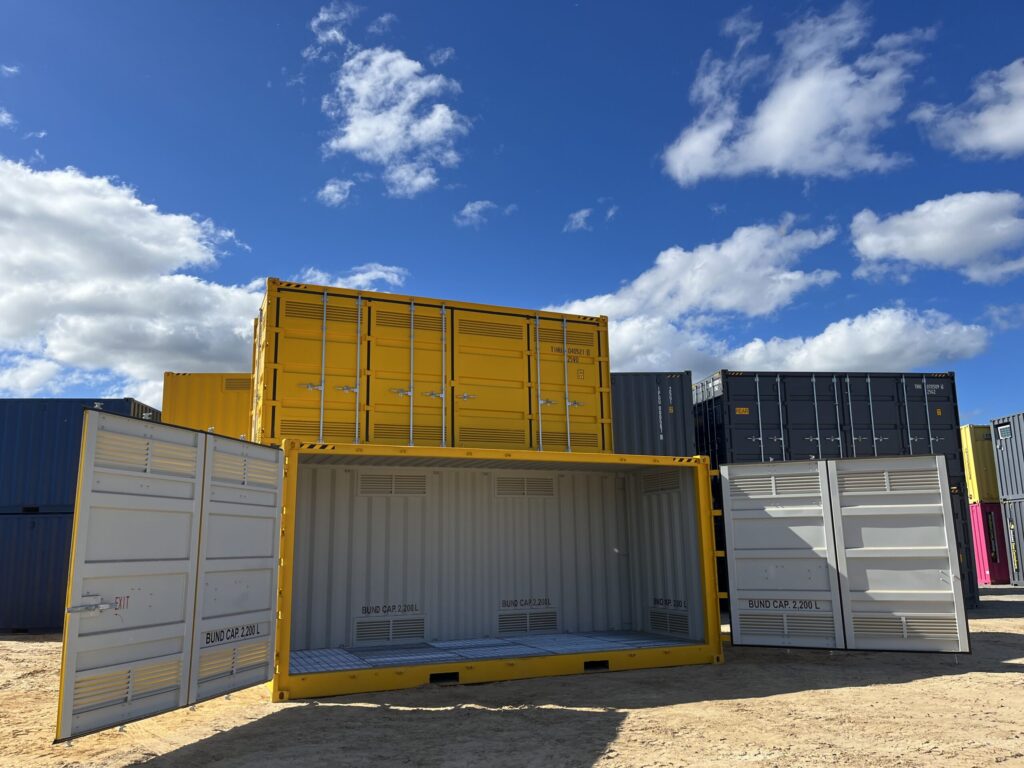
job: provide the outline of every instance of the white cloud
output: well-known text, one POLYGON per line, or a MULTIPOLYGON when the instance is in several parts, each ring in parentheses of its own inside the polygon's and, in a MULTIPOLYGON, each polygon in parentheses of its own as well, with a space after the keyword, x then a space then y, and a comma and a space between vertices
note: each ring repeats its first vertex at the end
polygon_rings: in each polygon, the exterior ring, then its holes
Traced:
POLYGON ((455 49, 451 47, 446 47, 434 51, 430 53, 428 59, 432 66, 437 67, 442 65, 453 58, 455 55, 455 49))
POLYGON ((16 123, 16 121, 11 113, 2 107, 0 107, 0 127, 13 127, 16 123))
POLYGON ((47 131, 43 130, 39 131, 29 132, 24 135, 23 139, 44 139, 47 135, 47 131))
POLYGON ((12 77, 18 75, 20 72, 20 65, 0 65, 0 74, 4 77, 12 77))
POLYGON ((367 27, 367 31, 373 34, 385 34, 398 19, 397 15, 389 12, 382 15, 377 18, 367 27))
MULTIPOLYGON (((205 371, 244 370, 250 363, 252 322, 264 290, 261 279, 241 284, 222 284, 197 275, 218 265, 224 245, 237 241, 233 231, 190 216, 162 212, 154 205, 141 202, 134 189, 105 177, 90 177, 71 167, 41 172, 0 157, 0 272, 6 280, 4 322, 0 324, 0 354, 6 391, 14 391, 13 381, 21 381, 19 393, 58 392, 68 383, 81 380, 106 381, 110 391, 142 397, 157 407, 163 370, 205 371)), ((373 265, 350 276, 361 285, 394 280, 394 269, 373 265)))
POLYGON ((486 213, 490 210, 496 208, 496 204, 488 200, 479 200, 475 201, 467 202, 463 208, 453 216, 453 220, 456 225, 462 227, 467 227, 471 226, 476 228, 487 222, 486 213))
POLYGON ((862 370, 889 371, 910 370, 937 363, 972 357, 982 352, 987 345, 989 333, 983 326, 958 322, 945 313, 932 310, 919 311, 896 307, 875 309, 865 314, 831 323, 820 333, 812 337, 772 338, 766 341, 759 338, 726 353, 723 358, 726 368, 758 370, 862 370))
POLYGON ((857 171, 885 171, 903 160, 876 146, 877 135, 887 128, 902 105, 909 69, 923 57, 913 49, 916 43, 931 36, 930 30, 882 36, 865 51, 855 54, 867 37, 869 22, 859 4, 847 1, 828 17, 809 14, 777 34, 780 49, 773 63, 769 56, 751 54, 747 49, 756 42, 762 26, 750 19, 747 11, 725 22, 722 33, 737 39, 731 59, 716 59, 706 51, 689 95, 692 102, 701 109, 698 117, 685 129, 663 154, 664 170, 681 185, 690 186, 705 178, 760 173, 843 177, 857 171), (742 89, 760 72, 766 72, 770 87, 749 116, 741 113, 742 89))
POLYGON ((344 49, 348 46, 345 28, 358 14, 360 9, 350 3, 333 2, 320 8, 317 14, 310 22, 309 26, 315 37, 315 43, 308 46, 303 50, 302 55, 306 60, 327 59, 332 55, 330 46, 337 46, 344 49))
POLYGON ((511 215, 515 213, 519 210, 519 205, 515 203, 511 203, 506 206, 503 210, 503 215, 507 216, 511 215))
POLYGON ((1014 191, 960 193, 925 202, 910 210, 881 219, 873 211, 866 209, 855 215, 851 224, 851 233, 861 263, 855 274, 864 277, 894 274, 905 281, 913 268, 922 267, 956 270, 973 282, 995 283, 1024 272, 1024 198, 1014 191))
POLYGON ((1017 304, 1013 305, 999 305, 987 307, 986 316, 995 329, 1001 331, 1013 330, 1019 328, 1024 327, 1024 304, 1017 304))
POLYGON ((987 71, 976 79, 971 97, 960 106, 924 104, 912 114, 911 118, 923 124, 935 144, 959 154, 1010 157, 1024 154, 1024 58, 1019 58, 1000 70, 987 71))
POLYGON ((317 199, 322 203, 330 207, 337 207, 342 205, 348 200, 352 188, 355 184, 355 181, 330 178, 325 184, 317 193, 317 199))
POLYGON ((618 205, 612 205, 606 210, 605 219, 607 221, 609 221, 615 217, 620 209, 618 205))
POLYGON ((590 230, 589 218, 593 212, 591 208, 585 208, 569 214, 568 218, 563 228, 563 232, 574 232, 584 230, 590 230))
POLYGON ((324 145, 326 154, 351 153, 360 159, 383 167, 383 177, 389 194, 398 197, 412 197, 438 184, 437 167, 454 167, 461 159, 454 146, 457 139, 468 132, 469 120, 438 99, 460 91, 459 83, 437 74, 425 74, 422 64, 407 57, 403 52, 377 47, 358 51, 345 60, 338 73, 335 90, 323 98, 323 111, 336 122, 333 134, 324 145))
POLYGON ((295 277, 296 281, 360 290, 380 290, 380 283, 392 287, 402 287, 409 274, 407 270, 400 267, 373 262, 354 267, 345 275, 336 275, 311 267, 306 268, 295 277))

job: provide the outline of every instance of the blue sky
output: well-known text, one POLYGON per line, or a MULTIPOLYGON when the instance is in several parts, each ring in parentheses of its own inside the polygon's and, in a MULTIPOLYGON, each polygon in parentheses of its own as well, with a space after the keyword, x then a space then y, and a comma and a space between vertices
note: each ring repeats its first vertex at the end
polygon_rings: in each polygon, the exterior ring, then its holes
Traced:
POLYGON ((620 3, 220 3, 153 4, 2 2, 0 11, 0 268, 8 280, 9 321, 0 332, 0 394, 42 396, 123 393, 158 401, 160 370, 224 370, 244 366, 260 277, 309 275, 340 284, 489 303, 607 313, 613 321, 613 365, 619 369, 735 368, 956 370, 963 420, 979 421, 1024 408, 1014 383, 1024 378, 1024 184, 1024 8, 1017 3, 736 4, 620 3))

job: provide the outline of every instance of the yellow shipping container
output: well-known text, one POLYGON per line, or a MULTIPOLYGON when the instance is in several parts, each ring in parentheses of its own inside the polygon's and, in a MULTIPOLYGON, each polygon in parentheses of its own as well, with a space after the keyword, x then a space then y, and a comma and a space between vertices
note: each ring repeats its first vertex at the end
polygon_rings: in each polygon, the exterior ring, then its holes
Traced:
POLYGON ((254 333, 254 400, 252 433, 256 441, 276 445, 289 438, 309 442, 529 449, 582 452, 612 452, 612 438, 607 319, 351 290, 282 281, 271 277, 254 333))
POLYGON ((163 420, 168 423, 234 438, 250 439, 252 389, 252 376, 247 373, 186 373, 164 372, 163 420))
POLYGON ((961 439, 966 477, 969 503, 998 503, 1000 499, 991 430, 989 426, 965 425, 961 427, 961 439))

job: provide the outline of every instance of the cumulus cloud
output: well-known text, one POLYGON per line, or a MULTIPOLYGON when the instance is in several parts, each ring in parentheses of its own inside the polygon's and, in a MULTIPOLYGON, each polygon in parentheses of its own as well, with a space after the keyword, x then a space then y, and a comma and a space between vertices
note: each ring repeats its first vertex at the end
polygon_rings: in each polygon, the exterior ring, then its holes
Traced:
POLYGON ((383 34, 388 31, 391 27, 398 19, 396 14, 390 12, 382 15, 377 18, 367 27, 367 31, 373 34, 383 34))
POLYGON ((328 180, 322 188, 317 192, 317 198, 320 202, 329 207, 337 207, 342 205, 348 200, 352 188, 355 184, 355 181, 333 178, 328 180))
POLYGON ((11 113, 4 108, 0 106, 0 127, 13 127, 16 123, 16 121, 11 113))
POLYGON ((309 26, 314 35, 315 41, 303 50, 302 55, 306 60, 327 59, 333 54, 332 45, 345 50, 348 46, 345 28, 358 14, 360 9, 350 3, 343 3, 333 2, 328 5, 321 7, 316 15, 310 22, 309 26))
POLYGON ((1000 70, 987 71, 976 79, 971 97, 960 106, 924 104, 912 114, 911 118, 923 124, 934 144, 959 154, 970 155, 1010 157, 1024 155, 1024 58, 1019 58, 1000 70))
POLYGON ((487 200, 478 200, 476 201, 467 202, 463 208, 453 216, 453 220, 456 225, 460 227, 472 227, 477 228, 487 221, 486 216, 487 212, 497 207, 494 202, 487 200))
POLYGON ((1011 305, 996 305, 988 307, 985 315, 995 329, 1001 331, 1013 330, 1019 328, 1024 327, 1024 304, 1015 304, 1011 305))
POLYGON ((959 193, 925 202, 908 211, 882 218, 867 208, 854 216, 850 229, 861 264, 855 273, 862 278, 893 274, 905 281, 913 269, 921 267, 956 270, 973 282, 992 284, 1024 272, 1024 198, 1014 191, 959 193))
POLYGON ((903 160, 876 145, 877 136, 889 127, 896 112, 901 108, 911 67, 922 59, 915 45, 932 36, 930 31, 916 30, 903 34, 885 35, 866 46, 869 22, 859 4, 847 1, 828 17, 808 14, 777 34, 779 50, 775 56, 755 55, 749 50, 760 37, 761 25, 750 18, 748 10, 725 22, 722 32, 737 41, 730 59, 715 58, 708 50, 702 59, 689 98, 701 113, 663 153, 664 170, 681 185, 690 186, 705 178, 760 173, 843 177, 858 171, 885 171, 903 160), (744 88, 759 74, 766 75, 768 88, 749 115, 743 115, 744 88))
POLYGON ((591 208, 585 208, 569 214, 568 218, 563 228, 563 232, 573 232, 585 230, 590 230, 589 219, 593 211, 591 208))
MULTIPOLYGON (((73 168, 42 171, 0 157, 0 272, 5 278, 5 315, 0 327, 0 357, 4 374, 0 391, 11 394, 57 393, 70 382, 86 380, 110 394, 138 396, 158 407, 163 370, 204 371, 243 370, 250 364, 252 323, 263 293, 263 280, 224 285, 201 275, 215 268, 237 241, 233 232, 206 219, 165 212, 140 200, 134 189, 106 177, 90 177, 73 168)), ((354 278, 364 287, 386 268, 373 265, 377 269, 360 271, 354 278)))
POLYGON ((0 65, 0 74, 4 77, 12 77, 18 75, 20 72, 20 65, 0 65))
POLYGON ((453 58, 455 55, 455 49, 451 47, 445 47, 431 52, 428 58, 432 66, 437 67, 442 65, 453 58))
POLYGON ((456 166, 461 159, 455 147, 456 140, 470 130, 468 120, 440 99, 460 92, 460 84, 439 74, 426 74, 421 63, 409 58, 401 51, 377 47, 358 51, 346 59, 338 72, 334 91, 323 98, 322 109, 335 123, 332 134, 324 146, 325 154, 349 153, 366 162, 381 166, 386 187, 392 196, 412 197, 438 184, 437 168, 456 166))
POLYGON ((294 277, 296 281, 358 290, 367 290, 371 289, 380 290, 380 283, 390 287, 402 287, 409 274, 407 270, 401 267, 373 262, 357 266, 344 275, 335 275, 313 267, 307 267, 294 277))

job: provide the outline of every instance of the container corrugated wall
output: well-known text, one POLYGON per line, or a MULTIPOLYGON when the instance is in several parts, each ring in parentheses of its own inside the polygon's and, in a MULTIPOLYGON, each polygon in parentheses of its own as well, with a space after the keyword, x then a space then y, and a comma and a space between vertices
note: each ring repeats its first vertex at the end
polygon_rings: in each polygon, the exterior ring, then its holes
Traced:
POLYGON ((1001 585, 1010 583, 1010 571, 1008 561, 1008 551, 1001 505, 997 503, 971 503, 970 508, 976 569, 979 585, 1001 585))
POLYGON ((185 373, 165 372, 163 394, 163 421, 167 423, 234 438, 248 439, 250 434, 252 399, 252 377, 248 372, 226 373, 185 373))
POLYGON ((131 399, 0 399, 0 513, 71 513, 74 505, 84 409, 96 406, 110 413, 139 417, 147 412, 154 421, 160 421, 160 411, 131 399))
POLYGON ((581 452, 612 452, 612 432, 607 330, 607 319, 350 290, 281 281, 271 278, 254 333, 254 440, 273 445, 289 438, 312 442, 555 450, 581 452))
POLYGON ((616 453, 675 456, 690 456, 695 454, 692 396, 692 379, 689 371, 665 373, 613 373, 611 377, 614 446, 616 453))
POLYGON ((961 427, 961 438, 968 500, 970 504, 999 502, 999 492, 991 428, 987 426, 967 425, 961 427))
POLYGON ((1012 415, 996 419, 991 422, 992 437, 998 478, 1000 499, 1024 499, 1024 412, 1012 415))
POLYGON ((1000 502, 1003 519, 1006 529, 1008 556, 1011 583, 1017 586, 1024 586, 1024 532, 1024 499, 1004 500, 1000 502))
POLYGON ((12 514, 0 516, 0 582, 3 586, 3 595, 0 599, 0 631, 57 631, 62 627, 63 621, 73 517, 69 514, 12 514))
POLYGON ((768 372, 721 371, 693 385, 697 454, 712 456, 712 465, 773 461, 907 455, 945 455, 967 604, 976 604, 978 597, 954 373, 768 372))

